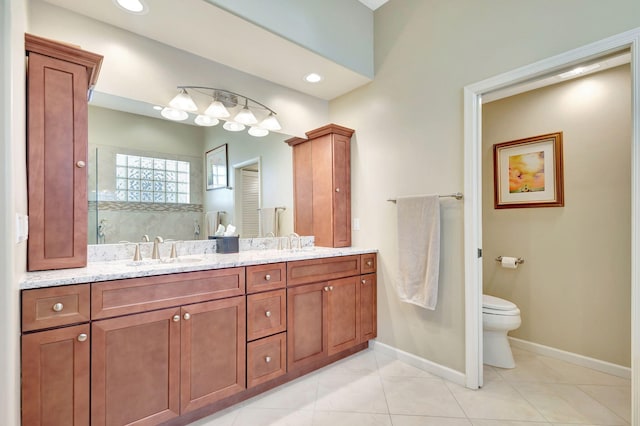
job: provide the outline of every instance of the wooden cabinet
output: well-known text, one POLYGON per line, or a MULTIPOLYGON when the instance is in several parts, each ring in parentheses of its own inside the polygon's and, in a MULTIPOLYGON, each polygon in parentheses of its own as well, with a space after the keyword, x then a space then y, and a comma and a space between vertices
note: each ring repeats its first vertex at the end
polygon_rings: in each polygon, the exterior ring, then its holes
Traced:
POLYGON ((44 425, 58 425, 81 426, 89 425, 90 354, 89 324, 80 325, 22 335, 22 424, 31 426, 44 425))
POLYGON ((87 119, 88 91, 95 83, 103 57, 74 47, 27 34, 24 38, 28 57, 27 90, 27 152, 29 233, 28 244, 28 270, 60 269, 86 266, 87 242, 87 144, 88 126, 87 119))
POLYGON ((346 247, 351 245, 350 142, 354 130, 331 124, 306 133, 307 139, 293 138, 286 141, 293 149, 294 201, 294 230, 301 235, 315 235, 315 245, 333 247, 346 247))
POLYGON ((375 274, 359 275, 361 256, 346 256, 341 258, 319 259, 308 261, 289 262, 288 269, 302 271, 305 282, 313 280, 314 275, 306 273, 311 267, 318 272, 317 278, 322 279, 337 273, 335 265, 349 264, 349 257, 356 257, 358 266, 347 270, 357 271, 346 278, 333 279, 287 288, 288 324, 287 328, 288 338, 288 366, 290 370, 309 366, 320 362, 327 357, 341 352, 374 338, 377 334, 375 274), (323 261, 329 265, 328 269, 322 266, 323 261))

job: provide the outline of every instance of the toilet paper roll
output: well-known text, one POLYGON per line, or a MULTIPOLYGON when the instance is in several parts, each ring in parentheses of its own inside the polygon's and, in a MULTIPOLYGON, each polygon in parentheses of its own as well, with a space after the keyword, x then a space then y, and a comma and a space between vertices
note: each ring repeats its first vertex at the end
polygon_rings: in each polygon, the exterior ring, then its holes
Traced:
POLYGON ((516 269, 518 265, 517 260, 517 258, 513 257, 502 256, 501 259, 501 266, 504 268, 512 269, 516 269))

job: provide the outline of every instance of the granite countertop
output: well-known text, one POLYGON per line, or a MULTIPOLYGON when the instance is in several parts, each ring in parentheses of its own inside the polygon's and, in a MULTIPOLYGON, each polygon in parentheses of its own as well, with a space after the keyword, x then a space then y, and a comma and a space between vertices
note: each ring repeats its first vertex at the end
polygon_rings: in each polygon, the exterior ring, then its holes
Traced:
POLYGON ((137 262, 130 260, 97 261, 88 263, 87 267, 80 268, 31 272, 27 272, 21 281, 20 289, 29 289, 130 278, 177 273, 255 265, 300 260, 371 253, 378 252, 374 249, 366 249, 354 247, 338 248, 312 247, 293 250, 248 250, 230 254, 208 254, 180 256, 177 260, 164 258, 160 261, 147 259, 137 262))

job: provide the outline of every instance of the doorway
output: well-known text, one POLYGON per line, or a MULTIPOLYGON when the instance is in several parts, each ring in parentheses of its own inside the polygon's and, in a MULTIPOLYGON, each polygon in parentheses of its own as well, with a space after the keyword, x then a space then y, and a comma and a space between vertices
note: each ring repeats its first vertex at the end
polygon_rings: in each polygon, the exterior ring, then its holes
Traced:
POLYGON ((238 234, 243 238, 251 238, 259 236, 259 213, 261 205, 261 174, 260 159, 257 158, 234 165, 235 195, 235 214, 238 234))
POLYGON ((481 161, 482 123, 482 97, 490 92, 537 79, 592 59, 625 49, 631 49, 632 113, 633 126, 631 140, 632 160, 631 231, 631 316, 632 320, 631 337, 632 381, 632 421, 639 415, 640 395, 640 370, 634 361, 640 357, 640 332, 636 326, 640 312, 640 278, 637 259, 640 252, 640 233, 637 228, 640 223, 640 120, 638 116, 640 105, 640 50, 640 29, 636 29, 530 65, 468 86, 464 87, 465 145, 465 286, 465 341, 466 353, 465 358, 466 386, 475 390, 483 384, 482 367, 482 243, 482 165, 481 161))

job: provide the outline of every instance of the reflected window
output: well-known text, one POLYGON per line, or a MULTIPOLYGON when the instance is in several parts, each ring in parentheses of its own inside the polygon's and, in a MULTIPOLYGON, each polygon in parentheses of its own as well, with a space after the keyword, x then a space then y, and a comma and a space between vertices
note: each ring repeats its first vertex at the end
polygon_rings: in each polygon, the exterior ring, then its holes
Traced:
POLYGON ((190 162, 122 154, 116 154, 116 201, 155 203, 173 203, 186 204, 190 203, 190 162))

